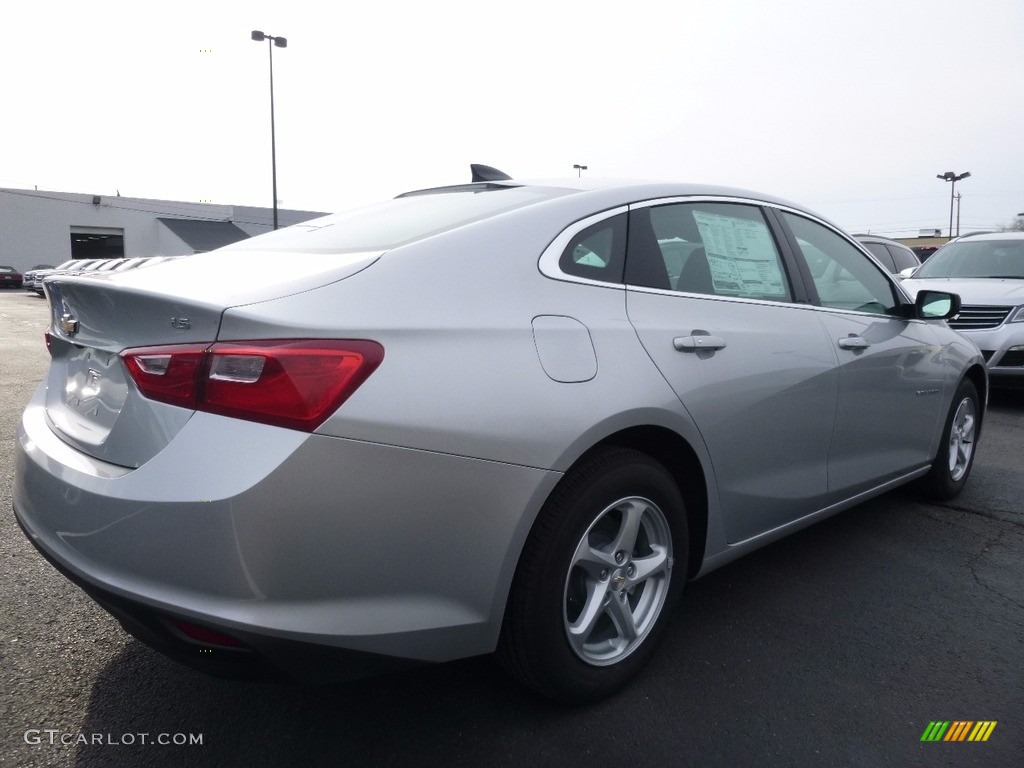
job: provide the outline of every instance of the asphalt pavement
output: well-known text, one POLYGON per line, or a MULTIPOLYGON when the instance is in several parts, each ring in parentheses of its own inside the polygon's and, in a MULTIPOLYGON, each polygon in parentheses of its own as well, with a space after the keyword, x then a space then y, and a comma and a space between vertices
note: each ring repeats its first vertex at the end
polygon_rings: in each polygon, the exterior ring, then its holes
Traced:
POLYGON ((434 766, 787 766, 1010 766, 1024 761, 1024 393, 998 393, 993 397, 968 489, 950 505, 925 504, 906 490, 890 493, 774 544, 691 584, 654 661, 628 689, 601 704, 575 709, 553 705, 515 686, 485 657, 340 685, 310 688, 220 680, 180 667, 127 636, 117 623, 49 565, 26 540, 10 511, 14 436, 18 416, 45 372, 45 302, 21 291, 0 292, 0 746, 1 766, 434 766), (921 741, 931 722, 996 722, 986 742, 921 741))

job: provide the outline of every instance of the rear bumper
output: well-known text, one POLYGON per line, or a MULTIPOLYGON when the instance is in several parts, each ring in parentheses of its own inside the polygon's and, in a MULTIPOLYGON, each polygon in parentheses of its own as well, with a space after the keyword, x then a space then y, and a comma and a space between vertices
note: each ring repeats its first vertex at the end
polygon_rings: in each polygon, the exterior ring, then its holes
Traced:
POLYGON ((139 638, 178 660, 217 674, 319 680, 328 666, 340 677, 355 677, 415 663, 443 661, 490 652, 495 645, 514 568, 531 523, 560 473, 457 456, 301 433, 197 412, 161 453, 137 470, 100 463, 62 443, 50 430, 38 395, 24 414, 18 433, 13 491, 15 513, 35 547, 139 638), (175 629, 175 619, 218 631, 243 643, 245 651, 198 645, 175 629))
POLYGON ((187 636, 175 622, 192 622, 191 617, 166 610, 157 610, 143 603, 120 596, 89 583, 67 569, 29 536, 42 556, 119 622, 127 633, 171 659, 204 673, 225 678, 277 682, 295 682, 307 684, 322 684, 385 674, 421 665, 426 662, 377 654, 347 650, 335 647, 260 634, 256 632, 206 624, 201 625, 237 640, 238 646, 228 647, 215 642, 204 642, 187 636))

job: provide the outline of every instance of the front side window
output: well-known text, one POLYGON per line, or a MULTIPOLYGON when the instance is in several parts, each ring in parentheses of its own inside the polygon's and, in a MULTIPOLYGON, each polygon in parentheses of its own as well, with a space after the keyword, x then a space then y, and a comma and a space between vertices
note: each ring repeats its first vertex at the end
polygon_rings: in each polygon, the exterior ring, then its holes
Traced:
POLYGON ((779 253, 761 210, 753 205, 695 202, 669 204, 636 209, 630 212, 626 280, 629 284, 689 293, 780 301, 789 301, 792 297, 779 253))
POLYGON ((898 303, 892 285, 884 273, 851 243, 834 231, 818 223, 794 214, 783 212, 783 216, 791 229, 811 274, 821 306, 880 314, 891 312, 898 303))

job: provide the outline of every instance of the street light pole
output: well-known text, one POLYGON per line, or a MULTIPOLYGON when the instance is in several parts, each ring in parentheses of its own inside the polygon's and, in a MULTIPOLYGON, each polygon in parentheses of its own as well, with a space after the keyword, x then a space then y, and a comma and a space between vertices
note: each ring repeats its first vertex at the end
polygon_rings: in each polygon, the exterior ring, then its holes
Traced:
POLYGON ((578 170, 578 178, 581 178, 582 170, 587 170, 588 166, 584 165, 576 164, 574 164, 573 168, 578 170))
MULTIPOLYGON (((970 172, 966 172, 959 174, 953 171, 948 171, 943 174, 936 175, 937 178, 951 183, 950 214, 948 234, 950 240, 953 238, 953 215, 954 197, 955 183, 971 176, 970 172)), ((956 234, 959 235, 959 230, 956 234)))
POLYGON ((274 46, 283 48, 287 46, 287 39, 264 34, 263 32, 254 30, 251 34, 251 39, 255 41, 268 40, 270 76, 270 95, 272 162, 272 188, 273 210, 273 230, 278 229, 278 213, 276 167, 276 147, 274 101, 273 78, 273 58, 272 51, 274 46))

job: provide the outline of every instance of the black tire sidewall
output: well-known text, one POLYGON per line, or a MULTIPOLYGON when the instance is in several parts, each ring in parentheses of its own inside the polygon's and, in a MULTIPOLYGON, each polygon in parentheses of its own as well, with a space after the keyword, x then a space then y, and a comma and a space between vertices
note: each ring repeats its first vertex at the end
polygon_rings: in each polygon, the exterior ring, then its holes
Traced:
POLYGON ((555 698, 576 703, 604 697, 625 685, 648 660, 679 596, 686 577, 688 541, 684 505, 677 486, 663 467, 645 455, 635 451, 620 450, 598 456, 581 466, 577 476, 565 478, 565 487, 557 489, 543 511, 552 527, 541 537, 529 542, 534 567, 515 588, 528 591, 528 619, 524 624, 530 627, 531 664, 540 665, 539 676, 545 680, 545 693, 555 698), (576 655, 567 638, 564 623, 564 592, 570 563, 579 543, 596 518, 612 503, 631 496, 648 499, 661 509, 671 531, 673 561, 667 597, 654 624, 640 645, 625 658, 614 664, 600 667, 589 664, 576 655))
POLYGON ((964 379, 958 386, 943 426, 943 430, 940 436, 939 448, 930 472, 922 480, 922 488, 925 494, 933 499, 940 500, 951 499, 961 492, 970 475, 976 453, 977 441, 980 431, 980 400, 975 385, 970 380, 964 379), (974 442, 966 470, 959 480, 954 480, 949 468, 950 437, 956 413, 963 402, 967 397, 973 401, 976 423, 973 437, 974 442))

